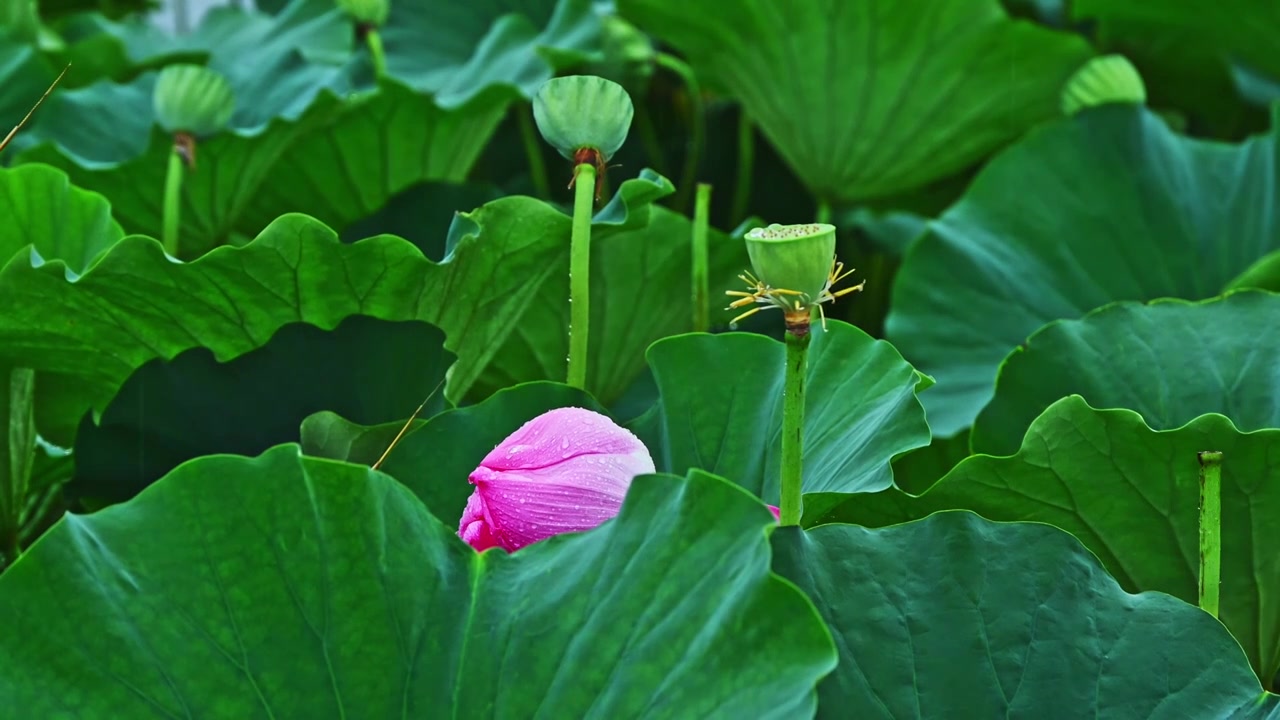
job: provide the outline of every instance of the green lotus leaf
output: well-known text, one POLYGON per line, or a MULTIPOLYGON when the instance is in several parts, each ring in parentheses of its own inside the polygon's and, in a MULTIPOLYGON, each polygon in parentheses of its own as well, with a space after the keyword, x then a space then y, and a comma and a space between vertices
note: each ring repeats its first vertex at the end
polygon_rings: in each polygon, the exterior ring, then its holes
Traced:
POLYGON ((476 95, 489 90, 501 90, 509 97, 532 98, 537 89, 560 70, 600 55, 601 21, 590 0, 491 0, 481 3, 393 2, 390 15, 380 33, 385 48, 388 73, 416 90, 432 94, 441 107, 449 109, 469 103, 476 95))
MULTIPOLYGON (((731 479, 770 504, 778 505, 782 390, 785 352, 782 342, 756 334, 731 333, 718 335, 690 334, 667 338, 653 344, 646 355, 662 397, 651 410, 628 425, 651 448, 658 470, 680 474, 693 467, 731 479)), ((804 433, 804 512, 806 525, 852 493, 872 493, 894 485, 890 461, 897 455, 929 444, 930 434, 917 393, 930 385, 887 342, 876 340, 851 325, 831 319, 825 332, 815 323, 809 352, 804 433)))
POLYGON ((1092 407, 1134 409, 1157 431, 1178 428, 1206 413, 1223 414, 1243 431, 1280 427, 1280 410, 1274 402, 1274 365, 1265 359, 1280 354, 1280 340, 1272 331, 1280 311, 1280 295, 1251 290, 1193 304, 1180 300, 1158 301, 1148 305, 1125 302, 1102 307, 1081 319, 1057 321, 1036 332, 1004 361, 997 381, 995 395, 976 420, 970 440, 975 452, 999 455, 1015 453, 1032 421, 1057 399, 1073 394, 1082 396, 1092 407))
POLYGON ((74 447, 76 471, 67 493, 90 498, 95 504, 124 501, 189 459, 221 453, 255 455, 279 443, 297 441, 299 424, 312 413, 328 409, 362 423, 374 424, 406 418, 431 394, 427 417, 441 410, 445 404, 439 393, 432 393, 455 358, 443 349, 444 333, 424 322, 389 322, 354 314, 327 331, 304 323, 284 325, 263 346, 221 363, 208 348, 192 348, 169 360, 153 359, 134 371, 96 421, 88 414, 81 420, 74 447))
MULTIPOLYGON (((43 124, 47 137, 55 138, 21 153, 19 162, 40 162, 63 169, 76 185, 110 195, 114 216, 131 232, 159 236, 162 222, 162 197, 168 156, 172 153, 172 137, 153 124, 151 102, 155 74, 150 72, 127 86, 102 83, 80 90, 64 91, 51 97, 47 115, 61 119, 43 124), (60 122, 61 130, 50 128, 60 122)), ((280 156, 311 127, 322 125, 340 112, 342 100, 327 92, 293 121, 282 117, 255 131, 238 125, 234 117, 231 129, 197 145, 195 169, 186 174, 181 193, 180 247, 183 258, 194 258, 225 242, 244 208, 252 202, 280 156)))
POLYGON ((918 521, 877 529, 835 524, 808 529, 781 528, 772 535, 774 570, 802 588, 814 601, 835 636, 841 655, 836 671, 819 685, 819 717, 954 719, 1034 716, 1162 719, 1229 718, 1264 720, 1280 713, 1280 697, 1263 692, 1238 643, 1208 613, 1161 593, 1127 594, 1104 569, 1097 558, 1068 533, 1040 523, 992 523, 967 512, 941 512, 918 521))
POLYGON ((1146 80, 1154 102, 1172 105, 1208 125, 1213 132, 1232 136, 1249 125, 1253 114, 1265 123, 1265 112, 1251 113, 1244 107, 1232 76, 1235 65, 1242 64, 1271 77, 1280 77, 1280 62, 1274 50, 1280 39, 1280 17, 1269 3, 1250 0, 1166 0, 1155 4, 1138 0, 1076 0, 1071 5, 1072 20, 1094 24, 1100 43, 1111 51, 1124 53, 1136 66, 1146 80))
POLYGON ((885 334, 915 366, 936 378, 938 385, 922 397, 934 435, 951 436, 969 427, 993 394, 997 370, 1006 355, 1035 331, 1053 320, 1078 318, 1092 310, 1115 301, 1171 297, 1195 300, 1213 297, 1262 256, 1280 248, 1280 216, 1271 210, 1280 202, 1280 179, 1276 178, 1274 133, 1234 145, 1186 138, 1173 132, 1158 116, 1140 107, 1113 105, 1091 109, 1038 130, 988 163, 962 198, 908 249, 895 283, 885 334))
MULTIPOLYGON (((659 471, 680 474, 696 469, 728 478, 769 503, 777 506, 784 351, 781 342, 755 334, 733 333, 719 335, 687 334, 656 341, 646 354, 661 398, 644 414, 624 424, 646 444, 659 471)), ((843 322, 829 321, 827 332, 815 328, 810 353, 805 435, 805 520, 809 523, 854 493, 876 492, 893 485, 892 458, 929 443, 929 431, 916 393, 929 384, 888 345, 843 322)), ((557 383, 526 383, 500 390, 473 406, 459 408, 414 424, 404 435, 381 467, 413 490, 441 517, 460 518, 471 488, 466 479, 490 450, 524 423, 555 407, 578 406, 609 414, 595 398, 557 383)), ((303 428, 303 446, 314 454, 362 463, 373 463, 404 425, 400 421, 367 428, 330 414, 309 417, 303 428)))
MULTIPOLYGON (((32 108, 57 76, 58 72, 31 45, 9 42, 0 37, 0 86, 4 86, 4 92, 0 94, 0 140, 7 134, 11 128, 15 127, 32 108)), ((0 157, 10 158, 30 136, 30 123, 27 128, 17 134, 0 157)), ((43 116, 46 109, 36 113, 32 121, 43 116)))
POLYGON ((33 717, 140 718, 188 714, 236 717, 538 717, 618 717, 729 716, 784 720, 814 714, 817 681, 833 669, 837 657, 830 635, 804 594, 769 571, 771 515, 746 493, 715 477, 644 476, 636 482, 617 518, 591 532, 554 538, 515 554, 474 552, 397 482, 366 467, 301 457, 297 447, 285 444, 254 458, 215 455, 186 463, 129 503, 86 516, 67 516, 0 578, 0 658, 27 671, 0 675, 0 707, 21 708, 33 717))
POLYGON ((814 194, 831 202, 851 202, 915 189, 963 169, 1058 113, 1058 98, 1063 83, 1091 54, 1084 39, 1009 18, 997 0, 898 0, 891 4, 854 4, 833 13, 831 4, 809 0, 746 0, 727 12, 723 0, 617 0, 620 15, 682 51, 700 77, 738 99, 765 135, 814 194))
POLYGON ((875 527, 890 525, 949 509, 968 509, 995 521, 1031 521, 1052 524, 1078 537, 1128 592, 1162 591, 1190 603, 1197 602, 1199 547, 1198 507, 1200 490, 1198 452, 1208 450, 1222 451, 1222 574, 1220 619, 1243 647, 1255 672, 1273 692, 1280 687, 1272 682, 1280 668, 1280 615, 1276 611, 1276 598, 1280 596, 1280 558, 1263 539, 1280 535, 1280 514, 1268 510, 1280 503, 1280 428, 1241 432, 1225 416, 1207 413, 1176 429, 1152 430, 1136 412, 1126 409, 1096 410, 1076 394, 1055 402, 1032 423, 1016 455, 1001 457, 978 455, 966 459, 923 495, 912 496, 895 489, 859 497, 836 508, 823 519, 875 527))
MULTIPOLYGON (((0 217, 5 218, 5 231, 0 234, 0 259, 19 261, 60 261, 70 275, 81 273, 124 236, 120 226, 112 219, 108 202, 101 196, 72 186, 63 172, 42 165, 28 165, 15 168, 0 168, 0 217)), ((10 436, 12 399, 27 403, 26 393, 11 399, 11 381, 34 385, 34 381, 25 379, 30 363, 23 357, 9 356, 0 361, 0 557, 12 550, 8 543, 27 544, 62 483, 71 476, 71 465, 64 452, 46 450, 17 423, 15 435, 10 436), (11 465, 10 458, 26 458, 31 451, 35 454, 29 465, 23 462, 11 465)), ((5 312, 41 312, 39 300, 25 308, 7 304, 5 312)))
MULTIPOLYGON (((105 54, 124 69, 148 68, 176 60, 202 64, 211 63, 227 75, 248 75, 275 56, 296 54, 321 64, 341 65, 350 60, 356 45, 349 21, 331 0, 295 0, 278 15, 263 14, 260 2, 256 11, 233 5, 213 6, 204 13, 199 23, 189 33, 173 34, 142 18, 129 18, 113 21, 96 14, 72 16, 58 24, 59 31, 71 44, 72 54, 77 45, 98 51, 91 58, 101 63, 105 54)), ((294 90, 300 78, 276 76, 268 79, 294 90)))
MULTIPOLYGON (((463 183, 507 111, 507 100, 489 92, 465 106, 449 110, 441 109, 430 97, 415 92, 397 81, 383 81, 377 93, 344 102, 333 119, 304 131, 282 154, 237 217, 237 229, 250 236, 271 222, 282 210, 306 208, 309 214, 337 229, 367 217, 384 207, 397 193, 422 182, 463 183)), ((475 206, 456 206, 454 211, 475 206)))
MULTIPOLYGON (((616 227, 616 203, 597 212, 592 231, 591 274, 591 339, 588 350, 587 389, 603 404, 613 406, 645 372, 645 351, 654 341, 692 329, 689 264, 692 223, 687 217, 660 206, 649 207, 641 225, 616 227)), ((548 231, 561 239, 562 253, 555 258, 548 274, 536 284, 536 296, 474 386, 472 396, 479 398, 516 383, 540 380, 565 381, 567 369, 569 304, 569 243, 571 218, 567 215, 548 231)), ((720 302, 725 290, 742 287, 737 275, 750 266, 742 241, 711 228, 708 233, 708 273, 712 302, 720 302)), ((520 232, 522 228, 480 223, 478 234, 520 232)), ((665 179, 646 171, 641 175, 661 183, 661 196, 669 195, 673 186, 665 179)), ((725 322, 733 316, 725 312, 725 322)), ((506 220, 519 221, 514 215, 506 220)))
MULTIPOLYGON (((454 401, 464 395, 529 307, 529 302, 568 246, 568 234, 551 231, 570 222, 562 212, 532 198, 510 197, 491 202, 466 216, 486 233, 462 233, 448 257, 438 263, 426 259, 411 243, 388 235, 349 244, 340 242, 335 232, 311 218, 295 214, 282 216, 245 247, 223 247, 190 263, 172 263, 153 239, 133 235, 119 242, 82 276, 68 279, 65 262, 51 261, 36 266, 20 255, 0 271, 0 317, 0 363, 18 363, 37 369, 37 424, 42 434, 57 445, 70 446, 82 415, 91 408, 100 413, 132 372, 154 357, 168 359, 194 346, 207 348, 222 362, 264 345, 281 326, 298 321, 329 330, 349 315, 367 315, 389 321, 422 320, 445 330, 448 349, 460 359, 450 370, 445 396, 454 401)), ((665 190, 650 180, 630 180, 620 186, 608 221, 620 231, 646 223, 648 205, 665 190)))
POLYGON ((383 458, 384 453, 405 426, 404 420, 365 426, 328 410, 305 418, 300 429, 302 449, 309 455, 367 465, 384 460, 378 468, 410 488, 445 524, 457 523, 474 488, 468 481, 468 476, 491 450, 528 421, 548 411, 563 407, 580 407, 607 414, 606 410, 585 392, 560 383, 530 382, 503 389, 476 404, 452 409, 415 421, 405 432, 393 449, 383 458))
POLYGON ((62 260, 72 273, 82 273, 92 264, 93 260, 120 240, 124 234, 119 224, 112 218, 110 204, 103 196, 72 186, 66 174, 54 168, 40 165, 28 165, 15 168, 0 168, 0 217, 4 218, 5 233, 0 234, 0 261, 6 262, 24 248, 42 260, 62 260))
POLYGON ((114 17, 137 12, 145 11, 153 7, 155 0, 42 0, 39 4, 41 16, 46 20, 53 20, 67 14, 78 14, 90 11, 97 11, 109 17, 114 17))

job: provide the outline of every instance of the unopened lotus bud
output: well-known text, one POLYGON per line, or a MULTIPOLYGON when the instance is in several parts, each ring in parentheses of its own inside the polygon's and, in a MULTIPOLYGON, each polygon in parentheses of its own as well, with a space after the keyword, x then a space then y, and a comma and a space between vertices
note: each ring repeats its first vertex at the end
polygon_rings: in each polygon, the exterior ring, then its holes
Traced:
POLYGON ((795 291, 802 294, 794 298, 804 305, 818 302, 828 283, 836 248, 835 226, 823 222, 797 225, 784 225, 774 224, 748 232, 745 238, 752 265, 759 280, 775 290, 795 291))
POLYGON ((1113 103, 1143 104, 1146 100, 1145 86, 1139 73, 1126 57, 1119 55, 1109 55, 1091 59, 1069 79, 1063 90, 1061 103, 1064 114, 1072 115, 1086 108, 1113 103))
POLYGON ((228 80, 216 71, 199 65, 178 64, 165 67, 160 73, 153 90, 153 105, 157 120, 165 131, 171 133, 186 133, 198 137, 212 135, 226 128, 235 110, 235 97, 228 80))
POLYGON ((629 132, 634 112, 632 100, 624 88, 619 84, 597 76, 571 76, 548 80, 533 97, 533 112, 537 126, 544 139, 567 159, 578 160, 583 150, 590 150, 598 153, 602 162, 607 162, 624 143, 629 132))
POLYGON ((509 552, 558 534, 589 530, 618 514, 634 476, 656 471, 649 451, 638 438, 603 415, 581 408, 568 407, 552 410, 529 421, 492 450, 469 477, 475 488, 459 523, 459 536, 478 551, 498 546, 509 552))
POLYGON ((363 26, 381 27, 387 20, 390 8, 389 0, 337 0, 337 5, 355 21, 363 26))

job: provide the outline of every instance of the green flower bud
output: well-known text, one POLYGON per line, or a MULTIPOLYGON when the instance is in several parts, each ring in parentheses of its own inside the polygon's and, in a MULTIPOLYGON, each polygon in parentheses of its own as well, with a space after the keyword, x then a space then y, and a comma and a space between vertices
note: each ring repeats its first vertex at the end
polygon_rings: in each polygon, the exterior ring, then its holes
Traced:
POLYGON ((1119 55, 1109 55, 1091 59, 1069 79, 1062 92, 1061 101, 1062 111, 1067 115, 1072 115, 1086 108, 1113 103, 1124 103, 1143 104, 1146 100, 1145 86, 1139 73, 1126 57, 1119 55))
POLYGON ((338 7, 348 14, 355 22, 380 28, 385 23, 388 17, 390 8, 389 0, 337 0, 338 7))
POLYGON ((822 222, 796 225, 773 224, 765 228, 756 228, 747 233, 745 237, 749 256, 756 275, 762 283, 775 290, 795 291, 800 295, 784 297, 790 301, 799 301, 803 307, 818 302, 827 288, 835 256, 836 244, 836 227, 822 222))
POLYGON ((169 133, 185 132, 195 136, 209 136, 225 128, 229 123, 235 108, 234 94, 227 79, 215 71, 199 65, 177 64, 165 67, 160 73, 153 91, 153 107, 159 124, 169 133))
POLYGON ((595 76, 569 76, 549 80, 538 90, 533 99, 534 118, 543 138, 565 158, 580 162, 593 151, 600 156, 596 165, 606 163, 623 144, 628 134, 634 111, 631 97, 620 84, 595 76))

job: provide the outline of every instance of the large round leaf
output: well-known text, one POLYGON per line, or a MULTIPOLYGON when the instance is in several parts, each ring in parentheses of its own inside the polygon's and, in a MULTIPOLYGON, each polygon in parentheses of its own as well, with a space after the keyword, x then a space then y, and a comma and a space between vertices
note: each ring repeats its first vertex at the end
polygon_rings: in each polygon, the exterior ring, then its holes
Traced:
POLYGON ((819 686, 819 718, 1029 718, 1047 712, 1049 717, 1183 720, 1187 718, 1266 718, 1280 707, 1280 697, 1265 695, 1238 644, 1210 615, 1163 593, 1126 594, 1076 538, 1056 528, 1032 523, 996 524, 966 512, 944 512, 913 523, 878 529, 828 524, 804 532, 785 527, 773 534, 774 570, 797 583, 814 600, 837 640, 841 653, 838 669, 819 686))
POLYGON ((736 96, 795 171, 819 197, 834 201, 849 201, 914 189, 966 167, 1024 132, 1028 127, 1057 115, 1060 86, 1091 54, 1083 39, 1008 18, 998 0, 898 0, 881 3, 834 3, 827 0, 745 0, 727 12, 723 0, 617 0, 620 13, 683 51, 699 74, 736 96))
POLYGON ((1232 77, 1233 66, 1240 64, 1262 74, 1280 78, 1280 61, 1273 50, 1280 41, 1280 16, 1273 3, 1254 0, 1166 0, 1156 3, 1139 0, 1075 0, 1070 7, 1074 19, 1093 24, 1100 42, 1134 61, 1151 91, 1152 101, 1172 104, 1198 118, 1204 118, 1216 132, 1232 132, 1248 119, 1232 77))
POLYGON ((1212 297, 1258 258, 1280 247, 1280 192, 1274 136, 1255 138, 1238 146, 1194 140, 1174 134, 1161 119, 1140 107, 1113 105, 1090 110, 1037 131, 992 161, 977 177, 962 200, 931 225, 931 231, 909 248, 896 282, 885 333, 904 355, 939 383, 923 398, 934 433, 948 437, 968 427, 992 395, 998 366, 1007 354, 1036 329, 1056 319, 1077 318, 1112 301, 1178 297, 1197 300, 1212 297))
MULTIPOLYGON (((630 425, 652 449, 659 470, 679 474, 695 467, 733 480, 771 504, 778 505, 782 395, 786 349, 780 341, 754 334, 733 333, 717 335, 691 334, 660 340, 646 354, 662 397, 657 405, 630 425)), ((892 459, 901 453, 929 444, 930 433, 917 392, 929 385, 887 342, 875 340, 855 327, 833 319, 825 332, 815 323, 808 359, 803 456, 806 519, 814 518, 853 493, 875 492, 893 485, 892 459)))
POLYGON ((1280 429, 1240 433, 1226 417, 1207 414, 1178 429, 1154 431, 1133 410, 1094 410, 1077 395, 1056 402, 1032 424, 1018 453, 1010 457, 974 456, 963 461, 944 478, 918 498, 895 490, 858 498, 834 510, 826 519, 876 526, 896 523, 946 509, 971 509, 992 520, 1046 522, 1078 536, 1128 591, 1162 591, 1193 603, 1197 601, 1199 470, 1197 452, 1208 450, 1222 451, 1222 556, 1221 620, 1244 647, 1256 672, 1269 684, 1280 669, 1280 558, 1269 540, 1280 535, 1280 478, 1280 429))
POLYGON ((816 684, 837 662, 832 640, 807 598, 769 571, 768 511, 739 489, 714 477, 644 476, 635 483, 619 516, 592 532, 556 537, 511 555, 498 551, 477 555, 400 485, 364 467, 301 457, 296 446, 279 446, 256 458, 214 456, 187 463, 134 500, 88 517, 68 516, 0 578, 0 665, 22 671, 0 674, 0 707, 21 708, 29 717, 139 718, 191 715, 245 718, 410 717, 580 718, 718 716, 788 719, 813 714, 816 684))
POLYGON ((400 191, 423 181, 459 183, 464 181, 508 108, 505 99, 490 92, 463 107, 443 111, 429 96, 418 94, 396 81, 383 81, 378 92, 345 102, 331 122, 322 123, 301 134, 274 164, 235 222, 241 232, 253 235, 284 211, 303 210, 338 229, 376 212, 400 191))
MULTIPOLYGON (((590 279, 590 329, 586 388, 605 405, 613 405, 645 371, 645 352, 656 340, 692 330, 690 267, 692 223, 687 217, 657 205, 650 209, 645 225, 630 230, 593 232, 590 279)), ((477 383, 474 392, 483 396, 504 387, 533 380, 564 380, 567 372, 570 282, 568 252, 559 258, 520 322, 477 383)), ((724 291, 743 287, 738 275, 751 266, 741 234, 727 235, 712 228, 708 230, 708 280, 714 313, 721 313, 724 291)), ((568 218, 558 232, 570 233, 568 218)), ((723 325, 733 316, 722 312, 723 325)))
POLYGON ((560 383, 532 382, 504 389, 474 405, 447 410, 432 417, 416 420, 406 430, 404 421, 389 422, 372 426, 362 425, 329 410, 307 417, 301 428, 301 447, 309 455, 369 465, 383 459, 379 469, 411 489, 435 514, 447 523, 459 520, 474 488, 467 479, 490 451, 529 420, 556 408, 579 407, 602 413, 606 411, 589 394, 560 383), (405 432, 392 449, 392 443, 403 428, 405 432))
MULTIPOLYGON (((0 363, 20 364, 39 370, 37 418, 40 431, 53 442, 68 446, 86 409, 102 409, 133 370, 155 357, 168 358, 192 347, 206 347, 223 362, 262 345, 285 323, 303 322, 328 330, 349 315, 362 314, 390 321, 423 320, 445 330, 448 349, 460 359, 451 369, 445 396, 455 401, 466 392, 529 305, 529 301, 568 246, 567 215, 533 198, 511 197, 489 203, 463 218, 485 232, 461 232, 449 255, 440 264, 426 259, 414 245, 389 235, 347 244, 325 225, 303 215, 283 215, 247 246, 220 248, 190 263, 172 263, 153 239, 134 236, 119 242, 80 278, 70 282, 60 261, 35 266, 19 255, 0 272, 0 320, 0 363)), ((624 182, 600 225, 623 229, 646 221, 648 205, 665 187, 648 179, 624 182)))
MULTIPOLYGON (((0 139, 7 135, 10 129, 18 124, 33 107, 56 77, 58 73, 47 60, 41 57, 34 46, 13 41, 0 31, 0 86, 4 87, 4 91, 0 96, 0 139)), ((30 133, 29 127, 13 138, 4 155, 9 157, 30 133)), ((43 113, 37 111, 37 117, 43 113)))
POLYGON ((1274 357, 1280 356, 1280 338, 1274 331, 1276 317, 1280 316, 1280 295, 1250 290, 1199 303, 1171 300, 1146 305, 1126 302, 1106 306, 1078 320, 1057 321, 1034 333, 1001 367, 994 397, 975 421, 971 441, 974 453, 1015 454, 1029 425, 1051 404, 1066 395, 1079 394, 1093 407, 1136 410, 1152 428, 1163 430, 1177 428, 1208 412, 1226 415, 1241 431, 1280 427, 1274 357))
POLYGON ((459 3, 410 0, 391 3, 391 10, 381 34, 386 52, 388 73, 420 91, 432 93, 443 107, 452 108, 465 104, 488 88, 504 88, 507 94, 531 97, 540 85, 561 69, 596 55, 601 23, 589 0, 491 0, 459 3))
MULTIPOLYGON (((155 358, 141 367, 124 383, 96 423, 88 412, 81 422, 75 442, 76 475, 68 490, 99 502, 126 500, 188 459, 219 453, 255 455, 278 443, 298 441, 299 425, 308 414, 330 409, 361 423, 387 422, 408 416, 436 387, 454 358, 442 349, 445 334, 430 324, 419 322, 391 323, 353 314, 328 331, 301 322, 281 327, 264 346, 222 363, 206 347, 186 350, 170 361, 155 358)), ((443 408, 443 398, 436 392, 425 411, 431 415, 443 408)))
POLYGON ((102 196, 73 186, 65 173, 54 168, 38 165, 27 165, 12 169, 0 168, 0 216, 3 220, 3 228, 0 232, 0 262, 6 262, 22 249, 29 247, 41 258, 62 260, 72 273, 82 273, 96 257, 123 237, 123 230, 112 217, 110 204, 102 196))
MULTIPOLYGON (((49 114, 62 118, 63 128, 51 128, 47 122, 42 136, 50 140, 19 155, 19 162, 42 162, 64 169, 76 185, 103 193, 111 199, 113 212, 129 232, 159 236, 162 224, 162 203, 168 157, 172 151, 173 138, 152 123, 151 92, 156 74, 151 72, 124 86, 103 83, 51 96, 49 114)), ((180 198, 180 256, 194 258, 225 241, 247 206, 254 200, 280 156, 310 128, 325 123, 341 110, 342 100, 327 91, 296 119, 280 118, 253 129, 233 129, 198 143, 195 168, 185 173, 180 198)), ((288 73, 282 69, 268 71, 288 73)))

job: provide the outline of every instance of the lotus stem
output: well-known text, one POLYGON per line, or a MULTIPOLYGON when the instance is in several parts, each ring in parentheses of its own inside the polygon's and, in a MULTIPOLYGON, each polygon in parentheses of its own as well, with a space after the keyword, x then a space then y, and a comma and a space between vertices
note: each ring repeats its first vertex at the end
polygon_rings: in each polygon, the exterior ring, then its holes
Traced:
POLYGON ((585 390, 588 358, 589 306, 590 235, 594 196, 596 188, 596 169, 591 163, 580 163, 575 170, 575 197, 572 224, 570 256, 570 300, 571 304, 567 385, 585 390))
POLYGON ((806 322, 803 329, 797 328, 798 334, 789 326, 785 334, 786 358, 783 405, 780 472, 781 478, 780 525, 799 525, 803 512, 802 485, 803 474, 802 466, 803 433, 807 355, 811 335, 806 322))
POLYGON ((175 258, 179 258, 180 198, 186 163, 180 140, 176 140, 169 156, 164 188, 162 226, 162 242, 165 252, 175 258))
POLYGON ((386 77, 386 62, 385 53, 379 30, 375 27, 370 27, 365 30, 365 41, 370 53, 375 74, 375 78, 379 81, 386 77))
POLYGON ((700 87, 695 74, 690 66, 682 60, 667 53, 658 52, 655 57, 656 64, 670 70, 681 78, 689 96, 691 133, 680 183, 677 190, 676 207, 687 208, 689 195, 696 181, 696 176, 705 143, 705 105, 702 98, 700 87))
POLYGON ((1 440, 7 448, 6 467, 0 469, 0 481, 4 482, 0 490, 0 572, 21 555, 21 529, 36 446, 36 435, 34 421, 35 370, 28 368, 14 368, 7 374, 8 384, 3 390, 7 393, 8 417, 3 418, 6 432, 1 440))
POLYGON ((1199 538, 1199 585, 1198 592, 1199 606, 1216 618, 1219 614, 1221 575, 1221 464, 1224 453, 1216 451, 1204 451, 1197 454, 1200 467, 1199 538))
POLYGON ((547 169, 543 156, 534 124, 531 106, 517 110, 518 121, 522 140, 529 165, 531 180, 534 186, 536 195, 541 199, 546 200, 550 198, 550 189, 547 169))
POLYGON ((730 212, 731 224, 735 225, 743 221, 746 214, 752 188, 752 178, 754 159, 754 129, 752 120, 743 107, 739 114, 738 133, 738 161, 736 174, 737 182, 730 212))
POLYGON ((697 186, 692 232, 692 280, 694 313, 693 318, 693 328, 695 332, 708 332, 710 325, 708 238, 710 200, 712 185, 700 182, 697 186))
POLYGON ((824 199, 818 200, 815 214, 816 222, 823 223, 830 223, 832 213, 830 203, 824 199))

